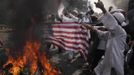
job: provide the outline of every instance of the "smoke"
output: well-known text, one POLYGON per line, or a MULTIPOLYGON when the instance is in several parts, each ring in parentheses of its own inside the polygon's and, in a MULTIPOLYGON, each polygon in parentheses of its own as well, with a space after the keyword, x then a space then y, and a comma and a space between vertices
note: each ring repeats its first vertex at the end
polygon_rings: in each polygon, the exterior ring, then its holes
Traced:
POLYGON ((133 3, 134 5, 134 0, 129 0, 128 13, 128 18, 129 22, 128 29, 129 27, 128 32, 131 36, 132 38, 133 41, 134 37, 133 35, 134 31, 134 13, 133 15, 134 11, 134 7, 133 3))
POLYGON ((42 5, 41 0, 36 1, 38 0, 13 0, 15 1, 10 1, 10 5, 13 5, 11 9, 12 11, 12 16, 10 20, 12 20, 9 22, 11 22, 10 24, 14 26, 14 30, 11 35, 10 37, 10 41, 8 41, 12 43, 9 43, 11 55, 14 55, 16 57, 22 53, 24 45, 25 45, 27 39, 29 39, 29 36, 31 31, 29 31, 32 27, 32 18, 35 16, 39 18, 41 17, 42 13, 41 14, 42 9, 42 5))
MULTIPOLYGON (((105 8, 108 10, 110 6, 113 6, 116 10, 118 8, 122 9, 127 10, 128 2, 128 0, 101 0, 104 4, 105 8)), ((95 6, 94 2, 98 2, 98 0, 88 0, 93 8, 94 11, 100 13, 102 12, 97 8, 95 6)))
POLYGON ((54 13, 55 13, 57 9, 59 4, 58 4, 60 0, 13 0, 15 1, 10 1, 10 7, 12 4, 11 10, 14 11, 10 14, 12 14, 11 21, 10 25, 11 23, 14 27, 14 30, 12 34, 11 35, 10 42, 12 43, 9 43, 10 49, 12 50, 11 53, 13 55, 17 55, 14 57, 16 57, 22 53, 25 43, 29 40, 38 40, 37 36, 35 34, 35 30, 36 26, 40 25, 38 24, 45 20, 47 14, 54 13))
POLYGON ((128 7, 128 4, 129 0, 113 0, 113 2, 117 8, 119 8, 127 11, 128 7))

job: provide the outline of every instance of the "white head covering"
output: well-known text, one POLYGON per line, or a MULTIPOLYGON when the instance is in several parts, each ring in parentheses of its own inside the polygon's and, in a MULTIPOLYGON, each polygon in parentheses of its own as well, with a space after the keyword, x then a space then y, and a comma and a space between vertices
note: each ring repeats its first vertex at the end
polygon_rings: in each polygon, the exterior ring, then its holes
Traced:
POLYGON ((73 12, 78 14, 78 12, 75 8, 75 10, 73 10, 73 12))
POLYGON ((122 9, 113 9, 110 11, 111 13, 116 12, 124 12, 124 10, 122 9))
POLYGON ((113 12, 113 16, 117 19, 115 20, 119 20, 117 21, 120 22, 121 26, 126 26, 128 24, 125 22, 126 20, 124 16, 121 12, 115 12, 114 14, 113 12))

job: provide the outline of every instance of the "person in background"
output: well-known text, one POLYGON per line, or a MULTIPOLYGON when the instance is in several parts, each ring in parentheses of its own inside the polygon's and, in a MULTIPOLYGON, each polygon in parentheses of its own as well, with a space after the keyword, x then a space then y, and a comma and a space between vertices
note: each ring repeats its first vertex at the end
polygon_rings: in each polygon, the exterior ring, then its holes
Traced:
MULTIPOLYGON (((134 11, 134 0, 129 0, 128 9, 127 16, 129 21, 127 34, 128 33, 129 33, 131 37, 131 40, 129 41, 129 45, 133 45, 132 44, 134 45, 134 13, 133 15, 134 11)), ((129 65, 132 71, 134 71, 134 64, 133 66, 134 62, 134 52, 133 52, 132 56, 130 60, 131 60, 129 63, 129 65)), ((134 50, 134 46, 132 49, 134 50)))
MULTIPOLYGON (((106 46, 106 40, 103 39, 103 37, 99 37, 96 31, 90 31, 91 33, 91 40, 92 44, 91 42, 91 47, 88 57, 89 60, 88 61, 90 64, 90 72, 92 73, 94 69, 98 64, 105 52, 106 46)), ((99 30, 104 31, 108 31, 106 29, 101 26, 93 26, 99 30)))
POLYGON ((60 17, 62 20, 62 22, 78 22, 78 19, 76 15, 78 13, 72 14, 68 11, 69 10, 64 9, 61 16, 60 17))
POLYGON ((70 11, 70 15, 71 17, 74 22, 78 22, 79 18, 78 15, 79 17, 79 13, 76 9, 72 11, 70 11))
POLYGON ((90 24, 93 23, 92 18, 92 14, 93 16, 94 12, 91 6, 88 6, 88 11, 84 14, 83 12, 81 19, 80 18, 79 23, 86 23, 90 24))

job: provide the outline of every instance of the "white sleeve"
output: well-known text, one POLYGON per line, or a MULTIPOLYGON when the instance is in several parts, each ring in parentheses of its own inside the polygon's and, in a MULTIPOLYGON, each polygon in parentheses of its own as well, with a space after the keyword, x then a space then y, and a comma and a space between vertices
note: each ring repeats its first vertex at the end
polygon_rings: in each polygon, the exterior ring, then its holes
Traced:
POLYGON ((105 14, 104 15, 104 16, 100 18, 100 20, 106 28, 106 30, 107 28, 109 32, 110 30, 110 32, 115 34, 119 34, 123 32, 124 34, 123 28, 119 25, 118 24, 118 23, 114 17, 108 12, 105 14))
POLYGON ((100 19, 100 20, 103 24, 108 30, 113 30, 117 28, 115 27, 119 25, 118 24, 115 18, 108 12, 107 13, 103 15, 100 19))
POLYGON ((97 32, 99 39, 106 40, 107 40, 109 33, 109 31, 102 31, 97 29, 97 27, 94 27, 94 28, 97 32))

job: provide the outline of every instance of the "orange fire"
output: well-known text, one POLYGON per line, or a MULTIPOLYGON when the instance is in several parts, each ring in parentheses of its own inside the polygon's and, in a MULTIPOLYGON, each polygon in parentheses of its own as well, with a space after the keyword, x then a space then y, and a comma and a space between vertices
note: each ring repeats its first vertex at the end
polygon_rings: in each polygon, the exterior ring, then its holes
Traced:
POLYGON ((16 59, 15 59, 11 56, 9 56, 8 61, 4 66, 4 67, 9 64, 12 64, 12 66, 9 71, 11 73, 14 75, 19 75, 21 71, 23 71, 26 66, 27 66, 29 67, 30 75, 34 75, 39 69, 39 66, 38 66, 40 63, 42 70, 40 71, 40 75, 59 75, 59 71, 58 71, 52 67, 52 66, 46 56, 45 53, 43 53, 39 52, 40 47, 40 43, 38 42, 32 41, 28 41, 25 46, 24 48, 24 52, 22 56, 20 56, 16 59))

